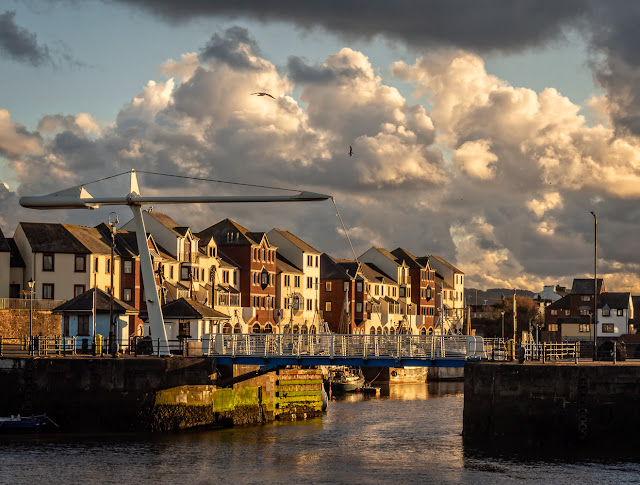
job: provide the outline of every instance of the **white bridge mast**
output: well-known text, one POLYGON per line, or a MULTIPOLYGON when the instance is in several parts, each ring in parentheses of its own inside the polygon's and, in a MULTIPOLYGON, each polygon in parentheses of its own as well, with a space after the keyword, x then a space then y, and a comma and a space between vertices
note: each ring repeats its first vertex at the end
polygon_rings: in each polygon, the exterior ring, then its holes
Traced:
POLYGON ((287 196, 232 196, 152 197, 141 197, 136 172, 133 168, 130 172, 130 186, 128 195, 124 197, 93 198, 86 190, 84 184, 43 196, 33 196, 21 197, 19 201, 21 206, 33 209, 95 209, 103 205, 128 205, 133 213, 137 241, 140 258, 140 263, 147 302, 148 315, 152 336, 160 338, 160 348, 154 350, 161 355, 169 355, 169 350, 159 296, 157 290, 150 252, 148 247, 141 205, 150 204, 224 203, 243 203, 323 201, 332 196, 308 192, 301 192, 297 195, 287 196))

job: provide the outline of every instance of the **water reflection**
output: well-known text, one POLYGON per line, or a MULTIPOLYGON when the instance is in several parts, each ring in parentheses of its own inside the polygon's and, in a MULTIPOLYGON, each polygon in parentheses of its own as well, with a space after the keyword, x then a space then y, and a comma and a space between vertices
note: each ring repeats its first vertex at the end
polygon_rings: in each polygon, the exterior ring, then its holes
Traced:
POLYGON ((260 484, 305 483, 311 484, 396 483, 421 483, 510 484, 515 481, 544 485, 560 483, 627 483, 640 480, 640 466, 634 463, 595 464, 578 460, 563 462, 489 456, 463 449, 461 433, 463 403, 462 383, 394 384, 377 396, 352 394, 333 398, 324 417, 306 421, 284 422, 219 430, 165 434, 107 435, 42 435, 38 437, 0 437, 0 483, 21 484, 45 483, 53 480, 57 483, 135 483, 139 485, 170 483, 206 485, 216 483, 260 484))

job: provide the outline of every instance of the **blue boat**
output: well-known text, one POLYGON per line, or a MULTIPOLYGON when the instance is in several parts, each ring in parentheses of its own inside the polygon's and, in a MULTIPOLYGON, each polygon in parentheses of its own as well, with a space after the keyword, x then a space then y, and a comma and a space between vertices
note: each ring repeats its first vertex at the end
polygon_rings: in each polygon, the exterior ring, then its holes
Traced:
POLYGON ((19 416, 21 415, 6 417, 0 417, 0 433, 27 433, 36 432, 43 428, 49 421, 48 417, 44 413, 43 415, 33 416, 19 416))

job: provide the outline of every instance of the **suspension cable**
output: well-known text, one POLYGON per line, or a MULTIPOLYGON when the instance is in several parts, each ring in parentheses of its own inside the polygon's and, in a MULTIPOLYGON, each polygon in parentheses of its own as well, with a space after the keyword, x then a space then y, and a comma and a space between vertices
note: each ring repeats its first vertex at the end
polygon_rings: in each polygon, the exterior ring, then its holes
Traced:
POLYGON ((339 218, 341 223, 348 242, 353 254, 355 260, 357 264, 359 270, 360 264, 358 260, 350 239, 347 230, 339 212, 335 199, 332 195, 331 199, 334 205, 337 214, 339 218))

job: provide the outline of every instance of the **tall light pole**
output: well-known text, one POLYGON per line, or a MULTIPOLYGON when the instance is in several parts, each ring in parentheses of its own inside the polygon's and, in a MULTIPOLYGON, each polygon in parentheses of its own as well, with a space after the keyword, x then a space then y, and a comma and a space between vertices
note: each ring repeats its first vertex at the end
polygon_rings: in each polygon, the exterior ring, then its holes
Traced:
POLYGON ((593 310, 594 318, 594 330, 593 353, 593 360, 596 361, 597 343, 597 280, 597 216, 596 212, 590 211, 594 218, 594 312, 593 310))
POLYGON ((119 222, 117 214, 114 212, 109 213, 108 225, 110 226, 111 236, 111 257, 110 274, 111 281, 110 308, 110 314, 109 340, 111 347, 111 353, 113 357, 116 357, 117 351, 117 345, 116 341, 117 329, 113 317, 114 289, 114 280, 115 264, 114 257, 115 235, 117 230, 116 226, 119 222), (112 221, 112 215, 116 216, 112 221))
POLYGON ((504 342, 504 318, 505 312, 503 311, 501 311, 502 323, 502 339, 504 342))
POLYGON ((30 330, 28 351, 30 355, 32 352, 32 348, 33 334, 32 330, 33 324, 33 290, 35 283, 32 278, 28 281, 29 293, 30 303, 29 326, 30 330))

